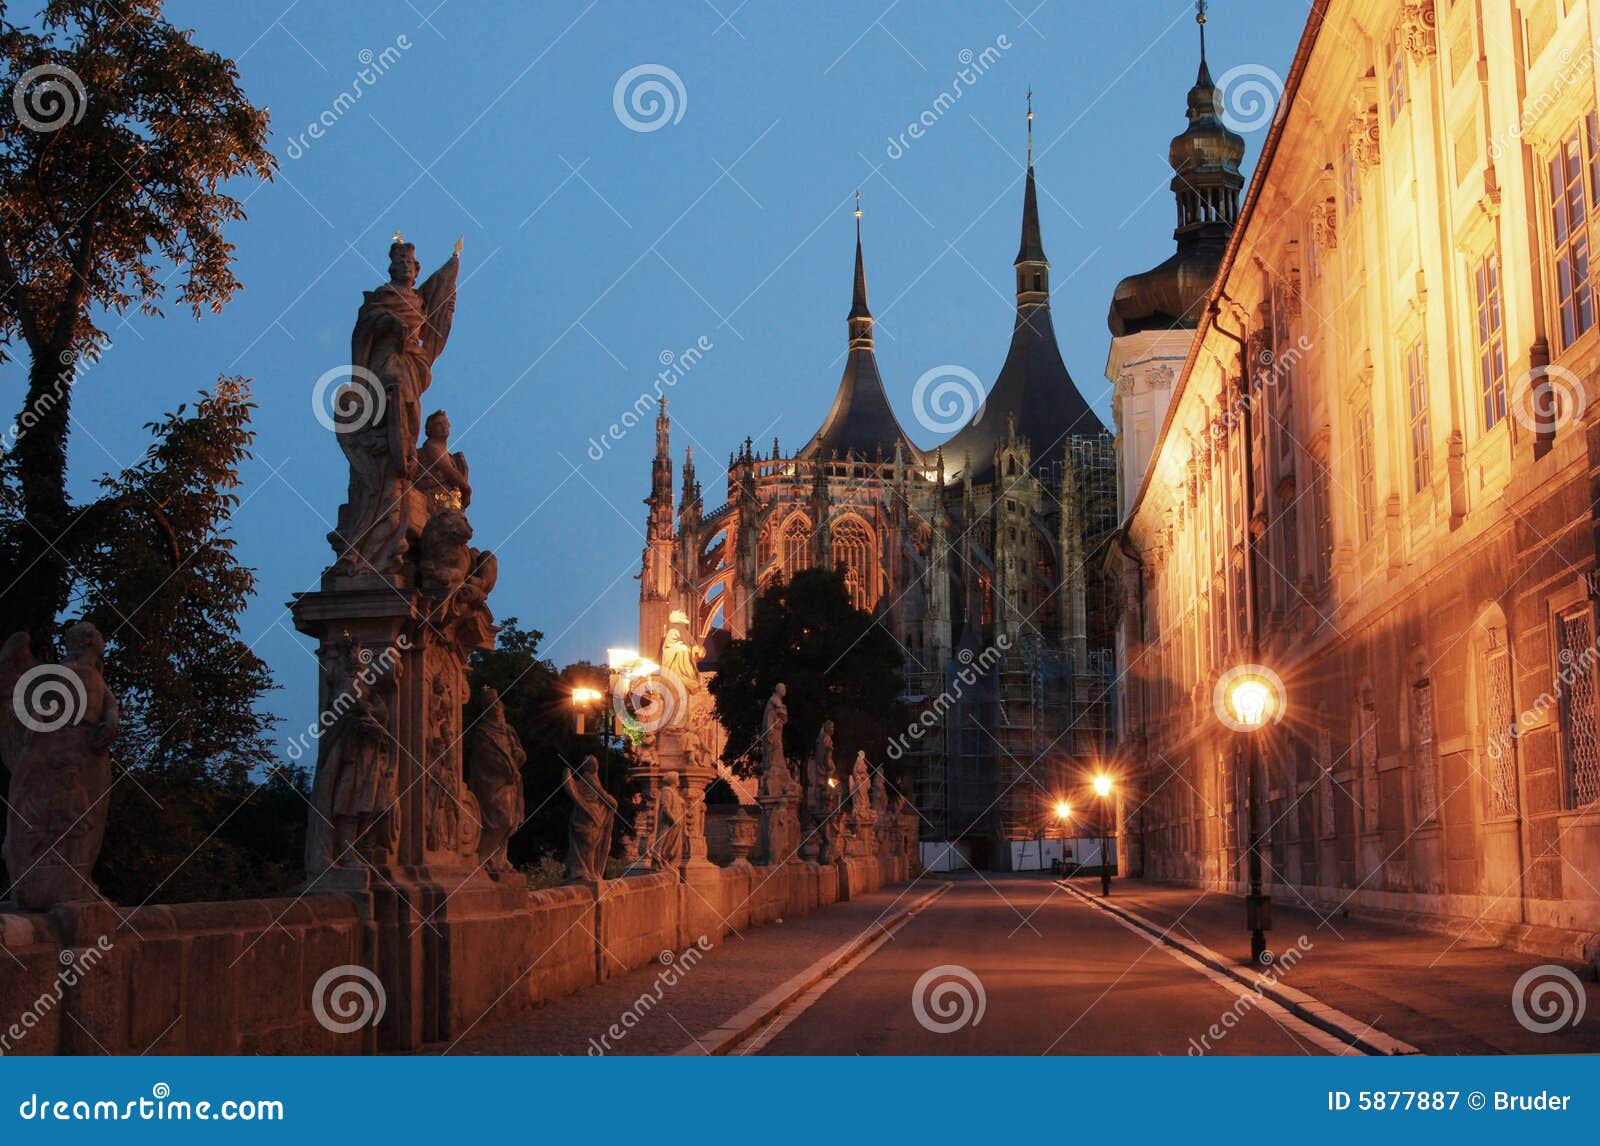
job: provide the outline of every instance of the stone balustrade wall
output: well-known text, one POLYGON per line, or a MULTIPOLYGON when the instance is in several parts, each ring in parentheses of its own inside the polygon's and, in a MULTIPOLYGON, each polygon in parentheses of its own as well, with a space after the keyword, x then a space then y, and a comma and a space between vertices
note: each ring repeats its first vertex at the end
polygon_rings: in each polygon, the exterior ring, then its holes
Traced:
POLYGON ((510 1019, 552 999, 781 917, 792 917, 912 876, 909 856, 852 858, 830 867, 796 861, 774 867, 690 865, 683 874, 658 873, 536 891, 469 885, 454 892, 427 884, 279 899, 146 907, 124 912, 103 904, 66 905, 41 915, 0 909, 0 1054, 132 1054, 371 1053, 451 1040, 482 1024, 510 1019), (380 993, 383 1021, 337 1030, 380 993))

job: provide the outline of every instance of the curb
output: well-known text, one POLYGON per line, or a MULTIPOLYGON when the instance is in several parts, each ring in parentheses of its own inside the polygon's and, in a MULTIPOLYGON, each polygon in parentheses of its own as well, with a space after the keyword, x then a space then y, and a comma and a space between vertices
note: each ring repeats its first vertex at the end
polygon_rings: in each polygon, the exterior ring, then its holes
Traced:
POLYGON ((908 904, 892 917, 875 921, 874 925, 762 996, 687 1046, 675 1052, 675 1056, 700 1056, 727 1055, 797 998, 861 953, 864 948, 880 940, 900 924, 919 912, 937 897, 949 891, 955 884, 943 882, 924 895, 908 904))
POLYGON ((1278 1004, 1305 1022, 1372 1056, 1402 1056, 1423 1054, 1418 1048, 1319 1001, 1307 993, 1280 983, 1269 983, 1248 976, 1222 955, 1195 940, 1178 938, 1141 915, 1083 891, 1064 880, 1058 880, 1057 885, 1092 906, 1115 916, 1164 944, 1185 954, 1220 974, 1278 1004))

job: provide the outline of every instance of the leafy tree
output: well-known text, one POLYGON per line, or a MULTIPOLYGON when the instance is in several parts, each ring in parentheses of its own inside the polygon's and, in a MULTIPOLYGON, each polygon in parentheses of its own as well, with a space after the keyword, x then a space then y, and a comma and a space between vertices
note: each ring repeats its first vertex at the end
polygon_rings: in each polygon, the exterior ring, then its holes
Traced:
POLYGON ((275 162, 266 145, 268 114, 245 98, 234 62, 203 48, 163 17, 160 0, 49 0, 30 27, 12 23, 0 3, 0 89, 16 98, 0 99, 0 354, 9 359, 20 341, 31 360, 13 455, 25 524, 0 549, 0 613, 12 628, 28 628, 41 652, 53 646, 56 618, 68 602, 70 571, 62 540, 75 520, 65 484, 75 359, 97 356, 109 342, 95 316, 131 310, 158 315, 172 280, 178 301, 195 314, 219 310, 240 286, 231 269, 234 248, 223 236, 223 225, 244 217, 242 202, 221 190, 226 181, 241 176, 271 177, 275 162))
MULTIPOLYGON (((107 636, 106 676, 121 701, 122 727, 112 749, 114 773, 106 840, 96 874, 104 892, 120 902, 231 898, 280 893, 294 883, 300 868, 306 810, 304 772, 265 770, 273 759, 269 739, 272 721, 259 704, 273 686, 267 666, 239 636, 239 617, 255 590, 255 573, 237 562, 227 530, 238 502, 239 466, 250 457, 252 401, 242 379, 221 379, 213 392, 148 426, 155 440, 138 464, 101 479, 102 498, 86 507, 70 548, 71 604, 107 636)), ((11 475, 0 465, 0 510, 0 537, 22 529, 11 475)))
POLYGON ((275 687, 266 663, 239 637, 239 619, 255 592, 256 573, 237 561, 228 527, 238 502, 239 466, 251 457, 253 403, 244 379, 221 379, 212 394, 202 394, 192 413, 185 405, 148 428, 157 439, 138 464, 99 481, 105 495, 86 510, 71 549, 74 595, 108 641, 107 677, 126 711, 115 753, 123 767, 154 768, 233 783, 244 782, 272 762, 271 718, 258 707, 263 694, 275 687))
POLYGON ((869 614, 853 607, 841 572, 815 569, 798 572, 790 582, 777 581, 757 599, 748 636, 731 642, 717 660, 717 671, 710 687, 718 717, 728 734, 725 760, 749 774, 759 753, 760 724, 766 703, 776 683, 786 683, 789 720, 785 730, 785 752, 791 763, 812 752, 823 719, 835 721, 835 758, 841 773, 850 766, 857 751, 864 749, 873 766, 889 766, 885 751, 890 738, 904 729, 901 696, 903 653, 892 635, 869 614))
MULTIPOLYGON (((516 731, 528 755, 524 771, 525 822, 508 843, 508 857, 518 866, 544 855, 566 855, 569 802, 564 792, 564 768, 593 753, 605 760, 600 738, 592 730, 578 736, 571 695, 573 687, 606 688, 607 669, 582 662, 561 670, 537 651, 544 634, 536 630, 522 628, 513 616, 504 620, 495 649, 475 654, 472 664, 472 702, 466 714, 468 734, 480 710, 479 689, 486 684, 499 690, 509 725, 516 731)), ((624 812, 632 805, 633 787, 628 778, 629 755, 614 746, 604 780, 624 812)), ((631 817, 619 813, 617 839, 627 830, 631 817)), ((601 713, 609 730, 610 708, 601 713)))

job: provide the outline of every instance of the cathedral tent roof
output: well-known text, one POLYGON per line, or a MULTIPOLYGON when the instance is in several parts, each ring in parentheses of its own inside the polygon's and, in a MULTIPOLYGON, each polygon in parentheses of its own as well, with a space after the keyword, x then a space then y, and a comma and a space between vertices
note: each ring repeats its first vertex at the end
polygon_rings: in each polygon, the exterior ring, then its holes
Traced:
POLYGON ((1017 434, 1028 441, 1034 473, 1056 466, 1069 436, 1099 434, 1104 427, 1074 383, 1061 356, 1052 323, 1049 302, 1048 263, 1042 247, 1031 146, 1031 114, 1029 110, 1030 138, 1020 250, 1017 259, 1017 312, 1010 349, 997 379, 971 421, 942 447, 952 480, 968 477, 979 484, 993 477, 995 446, 1007 436, 1013 419, 1017 434))
POLYGON ((832 405, 820 428, 797 453, 802 459, 841 457, 851 453, 868 458, 892 458, 898 445, 909 463, 919 461, 922 453, 908 438, 895 415, 878 370, 874 352, 872 330, 873 320, 867 300, 858 206, 854 285, 852 305, 848 318, 850 337, 846 364, 832 405))

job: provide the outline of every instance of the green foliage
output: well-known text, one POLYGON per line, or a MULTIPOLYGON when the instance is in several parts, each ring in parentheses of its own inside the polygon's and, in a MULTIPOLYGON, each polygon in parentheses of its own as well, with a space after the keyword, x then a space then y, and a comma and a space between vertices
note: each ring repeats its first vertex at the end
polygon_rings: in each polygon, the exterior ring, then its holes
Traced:
POLYGON ((841 572, 806 569, 788 582, 776 581, 757 601, 748 637, 731 642, 718 659, 716 675, 710 687, 718 717, 729 734, 724 758, 748 775, 759 755, 760 724, 766 703, 776 683, 786 683, 789 720, 785 730, 785 752, 791 763, 811 753, 823 719, 835 720, 835 759, 841 772, 848 768, 858 750, 864 749, 874 766, 887 765, 887 741, 906 726, 901 706, 903 653, 891 634, 869 614, 853 607, 841 572))
MULTIPOLYGON (((504 619, 495 650, 475 654, 471 665, 473 701, 465 716, 469 731, 478 716, 479 689, 486 684, 499 690, 509 725, 516 731, 529 757, 524 768, 525 822, 509 841, 508 856, 513 865, 537 864, 541 857, 565 856, 570 802, 564 791, 564 769, 591 754, 607 761, 599 736, 592 729, 579 737, 570 693, 576 686, 607 690, 607 669, 581 662, 558 671, 552 662, 539 656, 541 631, 521 628, 515 617, 504 619)), ((635 788, 626 778, 630 755, 613 747, 605 773, 605 783, 624 811, 631 806, 635 788)), ((618 839, 626 829, 629 816, 618 815, 618 839)), ((610 707, 599 711, 609 729, 610 707)))
POLYGON ((275 687, 265 662, 239 637, 239 619, 255 591, 255 573, 237 561, 227 528, 238 505, 239 466, 251 456, 253 402, 243 379, 224 379, 190 411, 185 405, 148 428, 156 439, 139 464, 100 480, 103 497, 85 512, 69 537, 76 602, 108 639, 107 678, 124 706, 124 723, 115 750, 119 765, 239 783, 271 763, 270 718, 258 708, 261 696, 275 687))
POLYGON ((223 227, 244 217, 243 203, 222 189, 236 177, 271 178, 275 162, 267 148, 268 114, 245 98, 234 63, 195 44, 191 34, 163 19, 159 0, 50 0, 29 26, 12 23, 0 7, 0 90, 15 98, 0 99, 0 362, 21 342, 30 358, 28 383, 11 452, 25 528, 0 547, 0 616, 33 634, 38 651, 46 652, 69 594, 70 564, 61 542, 75 516, 66 488, 66 459, 78 360, 99 358, 110 342, 95 318, 137 311, 156 316, 173 282, 178 300, 194 315, 219 310, 239 288, 223 227))

